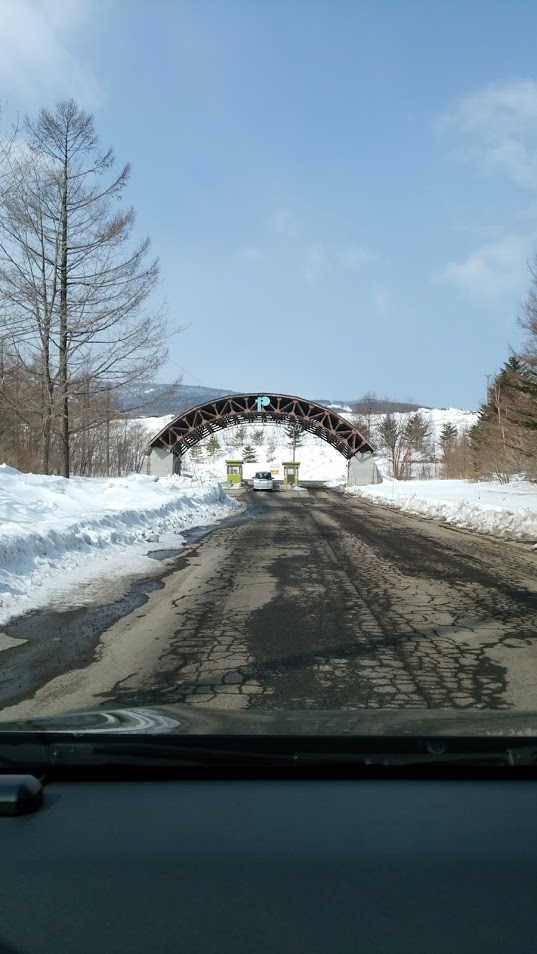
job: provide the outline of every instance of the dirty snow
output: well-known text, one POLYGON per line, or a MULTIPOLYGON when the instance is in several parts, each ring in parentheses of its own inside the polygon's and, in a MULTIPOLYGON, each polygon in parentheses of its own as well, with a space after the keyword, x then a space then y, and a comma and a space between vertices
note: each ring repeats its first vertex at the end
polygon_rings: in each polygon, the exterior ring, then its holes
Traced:
POLYGON ((124 478, 105 479, 48 477, 21 473, 5 465, 0 465, 0 625, 29 610, 48 605, 52 599, 96 577, 114 577, 143 572, 150 567, 153 572, 156 563, 147 556, 148 552, 168 547, 178 548, 183 542, 181 532, 189 528, 209 525, 230 514, 239 505, 224 494, 219 483, 212 481, 196 487, 185 477, 170 477, 158 480, 153 477, 134 475, 124 478))
POLYGON ((440 479, 403 481, 389 479, 378 485, 359 488, 347 488, 346 493, 368 498, 374 502, 408 513, 441 520, 456 527, 477 531, 507 539, 529 542, 537 542, 537 485, 523 480, 515 480, 506 485, 491 481, 445 480, 440 479))

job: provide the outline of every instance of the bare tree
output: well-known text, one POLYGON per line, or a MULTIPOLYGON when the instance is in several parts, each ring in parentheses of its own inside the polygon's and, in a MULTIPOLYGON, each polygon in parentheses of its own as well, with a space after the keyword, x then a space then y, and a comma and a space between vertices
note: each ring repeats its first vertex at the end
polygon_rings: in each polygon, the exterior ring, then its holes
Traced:
POLYGON ((234 427, 232 434, 230 436, 230 442, 232 447, 236 450, 242 449, 243 446, 246 440, 246 429, 243 425, 239 425, 234 427))
MULTIPOLYGON (((84 420, 70 421, 71 404, 83 394, 106 394, 143 379, 166 359, 169 334, 163 312, 146 307, 158 280, 158 261, 149 259, 149 239, 133 242, 135 217, 132 208, 119 211, 116 207, 128 183, 131 168, 126 165, 114 176, 112 150, 100 151, 92 115, 81 111, 73 100, 59 102, 53 111, 42 109, 35 120, 26 119, 27 150, 9 162, 8 186, 0 200, 0 292, 6 303, 6 328, 14 355, 26 370, 33 368, 40 385, 42 429, 42 469, 48 473, 52 428, 56 425, 61 457, 60 473, 70 476, 70 439, 79 427, 88 428, 100 422, 86 414, 84 420)), ((102 404, 93 400, 92 406, 102 414, 102 404)))
POLYGON ((376 442, 378 449, 386 455, 390 463, 393 477, 397 479, 409 479, 412 475, 412 464, 415 456, 425 454, 428 449, 427 444, 430 434, 430 425, 419 413, 410 414, 407 418, 396 418, 393 413, 388 413, 378 425, 376 432, 376 442))
POLYGON ((304 433, 304 429, 298 421, 294 420, 290 420, 284 427, 285 432, 288 438, 288 446, 290 446, 292 450, 292 460, 295 461, 296 455, 296 448, 302 445, 304 433))
POLYGON ((10 158, 16 147, 18 132, 18 122, 8 128, 5 127, 4 121, 5 105, 0 102, 0 194, 2 194, 7 187, 8 171, 10 158))
POLYGON ((361 398, 356 401, 352 407, 355 423, 358 429, 365 436, 367 440, 371 440, 372 428, 372 416, 377 413, 381 403, 375 394, 371 392, 366 392, 361 398))
POLYGON ((276 444, 272 436, 268 441, 265 454, 265 458, 268 463, 270 463, 274 461, 276 454, 275 455, 276 449, 276 444))

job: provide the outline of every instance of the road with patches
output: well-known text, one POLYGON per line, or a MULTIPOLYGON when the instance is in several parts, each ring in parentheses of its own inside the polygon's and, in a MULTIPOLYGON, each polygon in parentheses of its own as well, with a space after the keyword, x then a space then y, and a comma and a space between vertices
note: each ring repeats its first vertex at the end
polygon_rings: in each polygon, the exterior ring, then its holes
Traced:
MULTIPOLYGON (((181 703, 213 708, 299 709, 434 708, 537 709, 537 555, 531 548, 452 529, 435 522, 417 519, 327 489, 263 494, 244 489, 239 496, 248 509, 244 520, 216 529, 167 564, 162 587, 148 591, 147 601, 106 628, 88 655, 39 683, 38 673, 24 699, 9 693, 9 652, 3 653, 2 720, 97 706, 116 707, 181 703)), ((62 626, 60 613, 55 618, 57 638, 62 626)))

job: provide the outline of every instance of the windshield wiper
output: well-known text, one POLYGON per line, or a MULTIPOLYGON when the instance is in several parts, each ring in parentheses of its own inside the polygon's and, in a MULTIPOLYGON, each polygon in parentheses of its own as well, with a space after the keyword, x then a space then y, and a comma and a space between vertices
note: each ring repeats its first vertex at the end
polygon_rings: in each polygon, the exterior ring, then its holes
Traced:
POLYGON ((42 773, 54 769, 98 768, 113 769, 265 769, 269 768, 296 769, 421 769, 537 766, 537 739, 506 737, 453 738, 375 737, 241 736, 117 736, 69 737, 47 733, 29 733, 19 737, 0 734, 0 772, 27 771, 42 773))

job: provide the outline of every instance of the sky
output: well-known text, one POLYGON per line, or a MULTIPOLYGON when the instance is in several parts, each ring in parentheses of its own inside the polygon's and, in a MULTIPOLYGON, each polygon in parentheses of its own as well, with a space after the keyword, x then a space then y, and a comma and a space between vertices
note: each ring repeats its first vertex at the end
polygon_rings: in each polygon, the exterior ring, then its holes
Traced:
POLYGON ((351 400, 366 392, 428 406, 477 408, 485 396, 486 381, 524 341, 518 322, 532 278, 529 268, 537 251, 537 5, 531 0, 121 0, 0 0, 0 100, 5 106, 3 124, 71 96, 93 115, 102 146, 113 146, 119 167, 128 160, 134 169, 125 200, 136 209, 138 236, 149 234, 162 268, 158 299, 165 302, 171 328, 182 329, 169 338, 170 359, 153 376, 162 382, 183 374, 183 383, 247 392, 280 392, 314 399, 351 400))

